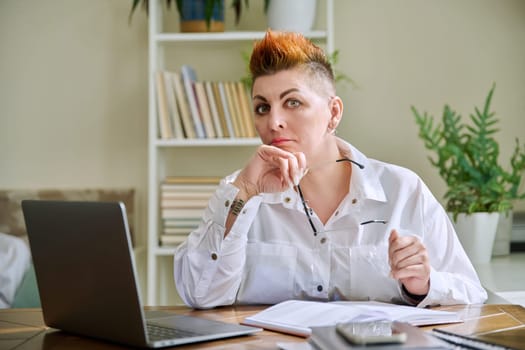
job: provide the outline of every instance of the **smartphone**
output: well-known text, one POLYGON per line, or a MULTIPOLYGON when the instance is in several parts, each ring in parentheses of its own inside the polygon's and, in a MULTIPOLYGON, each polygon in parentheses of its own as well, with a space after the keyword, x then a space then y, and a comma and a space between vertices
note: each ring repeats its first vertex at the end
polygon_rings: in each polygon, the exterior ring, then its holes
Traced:
POLYGON ((407 333, 397 330, 394 323, 390 321, 371 321, 369 322, 360 322, 340 323, 336 325, 337 332, 349 342, 357 345, 376 344, 399 343, 404 343, 407 338, 407 333))

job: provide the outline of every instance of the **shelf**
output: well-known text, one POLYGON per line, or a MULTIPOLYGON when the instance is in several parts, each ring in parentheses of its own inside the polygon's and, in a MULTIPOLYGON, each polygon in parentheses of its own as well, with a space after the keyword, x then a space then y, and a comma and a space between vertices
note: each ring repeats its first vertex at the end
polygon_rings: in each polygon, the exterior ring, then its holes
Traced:
MULTIPOLYGON (((266 33, 262 31, 225 31, 227 32, 213 33, 161 33, 153 35, 153 40, 157 42, 179 42, 212 41, 245 41, 262 39, 266 33)), ((303 34, 307 37, 313 39, 324 39, 328 37, 326 31, 310 31, 303 34)))
MULTIPOLYGON (((162 230, 162 217, 160 202, 162 195, 159 184, 174 168, 181 169, 190 176, 197 173, 202 164, 194 164, 195 154, 214 157, 213 161, 222 162, 216 156, 222 152, 229 162, 236 163, 235 168, 240 169, 246 158, 235 155, 251 152, 263 143, 258 137, 248 138, 200 138, 188 139, 180 138, 160 139, 159 132, 161 126, 157 112, 157 87, 156 72, 171 69, 188 61, 198 69, 201 65, 210 65, 204 57, 193 62, 193 55, 201 54, 213 56, 214 50, 220 50, 226 57, 236 55, 237 48, 264 38, 266 30, 239 31, 235 30, 215 33, 182 33, 168 30, 163 32, 164 7, 161 0, 149 0, 148 53, 149 68, 148 89, 148 193, 146 246, 136 250, 136 256, 146 257, 147 279, 147 305, 168 305, 170 296, 164 286, 173 284, 172 262, 176 246, 161 246, 159 240, 162 230)), ((322 44, 327 52, 333 52, 333 0, 326 0, 326 14, 325 25, 304 33, 305 37, 322 44)), ((225 71, 223 75, 229 79, 234 74, 237 67, 226 59, 219 59, 207 68, 222 70, 227 65, 232 72, 225 71)))
POLYGON ((155 145, 158 147, 189 147, 200 146, 204 147, 217 146, 256 146, 261 144, 260 138, 218 138, 216 139, 180 139, 158 140, 155 141, 155 145))

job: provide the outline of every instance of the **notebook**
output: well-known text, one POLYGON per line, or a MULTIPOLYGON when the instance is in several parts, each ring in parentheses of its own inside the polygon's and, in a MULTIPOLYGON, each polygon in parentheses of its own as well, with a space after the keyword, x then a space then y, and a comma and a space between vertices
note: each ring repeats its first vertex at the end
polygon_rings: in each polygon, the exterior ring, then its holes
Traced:
POLYGON ((159 311, 144 312, 138 285, 130 235, 124 204, 119 202, 83 202, 23 200, 22 205, 41 301, 44 320, 47 326, 77 334, 133 346, 157 348, 251 334, 262 330, 258 328, 159 311), (148 333, 155 330, 156 334, 148 333))

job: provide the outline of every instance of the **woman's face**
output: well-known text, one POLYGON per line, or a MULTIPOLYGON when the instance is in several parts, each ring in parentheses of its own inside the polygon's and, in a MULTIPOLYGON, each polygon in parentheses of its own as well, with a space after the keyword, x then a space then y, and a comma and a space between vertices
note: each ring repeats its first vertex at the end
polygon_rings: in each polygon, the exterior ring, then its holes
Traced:
POLYGON ((334 122, 336 127, 342 112, 342 104, 334 103, 334 99, 340 101, 338 97, 330 96, 328 91, 323 93, 320 87, 312 88, 314 80, 307 72, 301 69, 297 68, 278 72, 272 75, 258 77, 254 82, 252 92, 255 122, 256 129, 263 143, 268 145, 272 145, 291 152, 302 151, 308 158, 315 156, 317 152, 323 153, 323 146, 328 145, 328 140, 333 137, 330 132, 330 127, 334 122))

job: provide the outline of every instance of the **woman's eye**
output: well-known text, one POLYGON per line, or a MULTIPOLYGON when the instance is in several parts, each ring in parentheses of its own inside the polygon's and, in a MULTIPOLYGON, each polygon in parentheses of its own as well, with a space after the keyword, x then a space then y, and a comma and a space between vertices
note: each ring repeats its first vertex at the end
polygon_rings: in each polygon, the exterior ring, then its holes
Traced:
POLYGON ((264 114, 268 112, 270 108, 269 107, 267 104, 260 104, 255 106, 254 110, 256 114, 260 115, 264 114))
POLYGON ((286 105, 289 107, 294 108, 299 107, 301 104, 301 102, 297 100, 294 99, 290 99, 286 101, 286 105))

